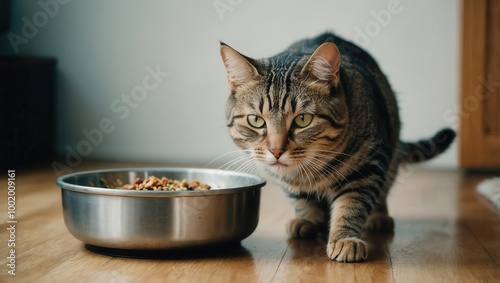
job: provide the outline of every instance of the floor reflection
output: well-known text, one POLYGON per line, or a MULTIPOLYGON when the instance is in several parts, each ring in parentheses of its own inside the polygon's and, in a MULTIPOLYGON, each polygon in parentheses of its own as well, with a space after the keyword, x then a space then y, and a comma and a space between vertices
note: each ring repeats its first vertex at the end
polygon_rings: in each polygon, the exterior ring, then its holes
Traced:
POLYGON ((288 239, 288 248, 275 278, 280 282, 308 282, 310 278, 323 278, 325 282, 336 282, 340 280, 342 282, 369 282, 375 279, 378 282, 391 282, 392 278, 388 248, 394 237, 394 233, 367 233, 364 238, 367 242, 368 246, 368 261, 357 263, 341 263, 328 259, 326 255, 327 238, 326 234, 320 236, 315 239, 306 240, 296 239, 288 239))

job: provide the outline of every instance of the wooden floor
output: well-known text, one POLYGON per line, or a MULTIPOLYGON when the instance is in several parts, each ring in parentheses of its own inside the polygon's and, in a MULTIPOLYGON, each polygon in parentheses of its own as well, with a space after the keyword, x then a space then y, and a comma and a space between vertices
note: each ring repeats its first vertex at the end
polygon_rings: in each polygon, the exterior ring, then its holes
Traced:
MULTIPOLYGON (((488 202, 475 192, 476 183, 494 174, 468 174, 457 171, 404 171, 389 197, 389 207, 396 223, 395 233, 367 235, 369 246, 369 259, 365 263, 345 264, 329 261, 326 256, 324 240, 288 240, 285 230, 285 223, 293 217, 293 209, 281 190, 271 185, 264 187, 262 193, 260 222, 255 232, 241 243, 241 247, 225 250, 175 256, 165 259, 137 259, 114 257, 94 253, 85 249, 84 245, 69 234, 63 223, 60 191, 55 184, 55 174, 50 168, 31 171, 16 170, 16 213, 17 219, 15 239, 16 247, 16 276, 9 275, 7 266, 9 253, 7 242, 9 235, 7 216, 6 171, 0 181, 3 190, 0 199, 0 282, 277 282, 500 282, 500 216, 488 202)), ((120 166, 107 163, 93 163, 78 169, 95 169, 120 166)))

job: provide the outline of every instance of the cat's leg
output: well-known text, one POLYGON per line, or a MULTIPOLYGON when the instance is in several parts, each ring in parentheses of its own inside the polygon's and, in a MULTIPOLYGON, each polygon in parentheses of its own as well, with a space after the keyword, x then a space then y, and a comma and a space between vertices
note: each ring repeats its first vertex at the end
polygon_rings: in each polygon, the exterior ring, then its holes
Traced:
POLYGON ((328 211, 324 209, 324 205, 314 200, 305 198, 301 198, 295 199, 295 197, 292 201, 295 208, 296 218, 290 221, 287 226, 287 231, 290 237, 295 238, 314 238, 323 227, 324 229, 327 219, 328 215, 328 211))
POLYGON ((390 167, 388 172, 385 178, 384 188, 381 192, 374 206, 371 214, 368 218, 364 226, 364 230, 368 231, 379 232, 377 231, 386 232, 390 232, 394 230, 394 222, 393 218, 389 216, 387 205, 387 195, 389 190, 392 186, 397 175, 399 165, 398 156, 395 155, 392 159, 390 167))
POLYGON ((335 260, 341 262, 356 262, 365 260, 367 257, 367 247, 366 242, 361 239, 364 225, 374 206, 375 195, 379 188, 369 186, 365 187, 347 188, 338 194, 332 204, 329 236, 327 248, 327 255, 331 260, 335 260))
POLYGON ((388 213, 387 205, 386 201, 386 197, 384 194, 375 205, 373 211, 365 223, 364 228, 366 231, 381 232, 389 232, 394 230, 394 221, 392 217, 388 213))

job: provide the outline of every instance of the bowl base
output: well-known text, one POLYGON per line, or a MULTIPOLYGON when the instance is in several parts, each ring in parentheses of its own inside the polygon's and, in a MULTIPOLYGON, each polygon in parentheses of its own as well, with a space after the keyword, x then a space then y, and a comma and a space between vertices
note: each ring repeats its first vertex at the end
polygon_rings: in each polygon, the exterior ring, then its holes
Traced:
POLYGON ((204 246, 184 248, 166 249, 145 250, 131 249, 122 249, 103 247, 87 244, 85 244, 85 248, 90 251, 96 253, 116 257, 130 258, 147 259, 180 259, 203 258, 212 258, 237 256, 250 254, 250 252, 242 246, 240 241, 235 241, 233 242, 229 242, 204 246))

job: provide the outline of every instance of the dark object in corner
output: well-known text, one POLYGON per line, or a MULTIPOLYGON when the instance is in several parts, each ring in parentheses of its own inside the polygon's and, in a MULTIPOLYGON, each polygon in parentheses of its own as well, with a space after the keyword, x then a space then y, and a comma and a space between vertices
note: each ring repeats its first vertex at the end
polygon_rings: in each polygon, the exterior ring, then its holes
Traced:
POLYGON ((7 32, 9 28, 11 0, 0 0, 0 35, 5 32, 7 32))
POLYGON ((54 125, 55 109, 54 105, 55 97, 55 71, 56 59, 25 57, 12 57, 0 56, 0 162, 2 168, 15 169, 20 166, 31 165, 50 160, 54 154, 54 125))

